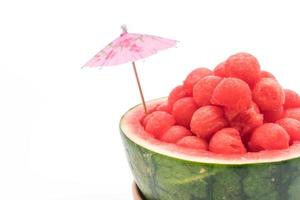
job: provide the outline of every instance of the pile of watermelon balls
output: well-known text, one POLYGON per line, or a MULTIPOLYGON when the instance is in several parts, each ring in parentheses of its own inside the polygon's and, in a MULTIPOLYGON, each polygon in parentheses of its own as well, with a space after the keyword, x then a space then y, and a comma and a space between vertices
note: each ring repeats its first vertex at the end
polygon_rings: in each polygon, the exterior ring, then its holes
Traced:
POLYGON ((174 143, 181 146, 194 149, 205 150, 219 154, 243 154, 247 152, 257 152, 265 150, 277 150, 286 149, 296 141, 300 141, 300 98, 298 94, 291 90, 282 88, 274 76, 269 72, 261 70, 258 60, 252 55, 247 53, 238 53, 231 56, 225 61, 221 63, 212 71, 206 68, 198 68, 194 70, 187 76, 182 85, 175 87, 168 96, 168 100, 162 103, 145 115, 141 122, 147 132, 157 139, 169 143, 174 143))

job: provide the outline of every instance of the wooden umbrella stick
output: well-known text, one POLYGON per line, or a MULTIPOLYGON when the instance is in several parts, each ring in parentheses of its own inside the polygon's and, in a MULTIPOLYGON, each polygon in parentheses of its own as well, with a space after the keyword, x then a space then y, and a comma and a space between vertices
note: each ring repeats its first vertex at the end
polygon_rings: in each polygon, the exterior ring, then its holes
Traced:
POLYGON ((138 75, 135 64, 135 62, 132 62, 132 64, 134 71, 136 79, 138 85, 139 91, 142 101, 145 113, 146 115, 147 113, 147 109, 146 104, 144 98, 144 97, 141 86, 138 75))

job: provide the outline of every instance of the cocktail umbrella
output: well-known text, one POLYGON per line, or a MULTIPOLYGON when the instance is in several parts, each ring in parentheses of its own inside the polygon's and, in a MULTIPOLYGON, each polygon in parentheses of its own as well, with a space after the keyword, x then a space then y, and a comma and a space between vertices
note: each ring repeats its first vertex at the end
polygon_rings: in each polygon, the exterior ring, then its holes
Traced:
POLYGON ((111 66, 131 62, 133 67, 134 72, 138 86, 144 109, 145 113, 147 113, 147 109, 137 71, 135 61, 145 58, 151 55, 156 53, 160 50, 166 49, 175 46, 177 42, 176 40, 172 40, 152 35, 142 34, 128 33, 125 25, 122 26, 123 33, 116 39, 99 52, 83 66, 90 67, 111 66))

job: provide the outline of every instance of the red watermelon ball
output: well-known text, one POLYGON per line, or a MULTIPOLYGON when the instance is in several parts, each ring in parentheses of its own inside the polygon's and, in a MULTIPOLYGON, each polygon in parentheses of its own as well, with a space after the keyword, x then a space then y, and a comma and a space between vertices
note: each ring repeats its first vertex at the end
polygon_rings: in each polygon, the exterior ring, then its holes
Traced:
POLYGON ((176 125, 170 127, 167 131, 162 134, 162 135, 159 139, 162 141, 170 143, 175 143, 179 140, 186 136, 192 136, 192 132, 185 127, 176 125))
POLYGON ((274 75, 271 73, 267 71, 261 71, 260 74, 260 78, 271 78, 276 79, 274 75))
POLYGON ((198 105, 199 106, 209 105, 212 94, 215 88, 222 79, 223 78, 221 78, 217 76, 206 76, 198 81, 194 86, 193 89, 193 97, 195 101, 198 105))
POLYGON ((157 110, 155 109, 159 106, 157 105, 149 107, 148 106, 148 110, 147 114, 142 117, 140 121, 141 121, 141 124, 145 127, 148 121, 152 116, 151 113, 152 113, 157 110))
POLYGON ((224 62, 223 62, 219 64, 214 68, 213 73, 215 76, 224 77, 226 77, 226 73, 225 69, 224 62))
POLYGON ((258 108, 257 104, 252 101, 250 107, 250 109, 253 109, 253 111, 257 112, 255 113, 260 113, 259 106, 258 108))
POLYGON ((233 110, 231 109, 225 108, 223 109, 225 118, 229 121, 233 120, 240 112, 240 111, 233 110))
POLYGON ((156 138, 158 138, 166 131, 172 126, 176 123, 175 118, 170 114, 166 112, 162 111, 155 111, 151 113, 150 116, 147 121, 145 128, 146 132, 150 133, 151 134, 156 138))
POLYGON ((153 116, 150 114, 146 115, 142 120, 142 124, 145 128, 148 122, 148 120, 153 116))
POLYGON ((284 114, 284 109, 282 105, 279 109, 272 111, 264 111, 263 114, 264 118, 264 122, 268 123, 277 121, 278 120, 282 118, 283 118, 284 114))
POLYGON ((174 103, 178 100, 182 98, 187 96, 187 94, 184 89, 184 87, 180 85, 180 86, 175 87, 170 93, 168 97, 168 103, 172 110, 172 108, 174 103))
POLYGON ((230 77, 235 77, 243 80, 251 86, 253 86, 260 78, 260 66, 256 58, 252 55, 248 53, 237 53, 237 54, 230 56, 226 61, 224 65, 225 67, 225 73, 230 77))
POLYGON ((194 70, 193 70, 186 78, 183 85, 186 92, 188 96, 192 96, 193 88, 194 84, 199 80, 206 76, 211 75, 212 75, 212 71, 206 68, 198 68, 194 70))
POLYGON ((224 78, 216 87, 212 95, 211 102, 212 104, 217 105, 223 106, 229 109, 237 111, 242 111, 247 109, 251 104, 252 98, 250 89, 246 82, 243 81, 237 78, 224 78))
POLYGON ((300 97, 295 91, 287 89, 284 90, 285 95, 285 99, 284 106, 285 109, 291 108, 300 107, 300 97))
POLYGON ((189 148, 195 149, 206 150, 208 149, 208 145, 206 141, 205 140, 200 138, 196 136, 187 136, 185 137, 184 137, 177 142, 177 145, 189 148))
POLYGON ((228 108, 225 107, 223 110, 224 111, 224 115, 228 121, 232 121, 238 114, 239 116, 239 112, 240 113, 242 112, 238 110, 235 110, 228 108))
POLYGON ((254 130, 251 137, 249 144, 249 147, 251 151, 272 150, 276 150, 285 149, 289 147, 289 143, 290 137, 289 135, 284 128, 277 124, 273 123, 265 123, 254 130))
POLYGON ((284 118, 275 122, 285 129, 288 134, 289 134, 290 138, 290 144, 292 144, 294 140, 295 141, 300 141, 300 122, 297 120, 290 118, 284 118))
POLYGON ((249 142, 251 135, 251 134, 255 129, 263 124, 263 115, 256 113, 257 114, 252 113, 252 114, 247 122, 243 127, 241 131, 242 140, 246 143, 243 144, 247 144, 249 142))
POLYGON ((249 109, 240 113, 231 121, 230 120, 230 125, 240 131, 242 137, 247 137, 241 139, 248 139, 248 135, 257 127, 263 124, 263 115, 261 114, 260 113, 258 108, 256 104, 252 102, 252 103, 249 109))
POLYGON ((172 114, 176 120, 177 124, 180 125, 184 126, 188 128, 189 128, 190 123, 193 113, 197 110, 198 106, 197 105, 192 97, 185 97, 176 101, 173 106, 172 113, 172 114))
POLYGON ((290 108, 286 110, 285 111, 284 117, 296 119, 296 120, 300 121, 300 108, 290 108))
POLYGON ((157 106, 156 110, 159 111, 164 111, 170 113, 171 113, 171 108, 169 104, 167 103, 169 102, 165 102, 161 103, 161 104, 157 106))
POLYGON ((247 151, 242 141, 239 133, 236 129, 232 128, 224 128, 215 133, 212 137, 209 143, 209 151, 219 154, 243 154, 247 152, 247 151))
POLYGON ((280 109, 284 102, 285 97, 284 92, 280 85, 279 84, 275 79, 271 78, 264 78, 257 82, 255 86, 252 93, 254 102, 259 106, 260 110, 265 111, 272 111, 280 109))
POLYGON ((191 131, 199 137, 207 140, 217 131, 227 126, 228 123, 224 117, 224 114, 222 109, 216 106, 212 106, 210 105, 208 106, 204 106, 195 111, 192 117, 190 125, 191 129, 191 131))
POLYGON ((247 115, 250 111, 250 113, 254 112, 252 113, 258 113, 259 115, 260 111, 257 105, 252 101, 249 108, 247 110, 243 111, 238 111, 226 108, 224 108, 224 113, 227 119, 230 121, 234 120, 238 115, 241 115, 242 116, 246 114, 247 115))

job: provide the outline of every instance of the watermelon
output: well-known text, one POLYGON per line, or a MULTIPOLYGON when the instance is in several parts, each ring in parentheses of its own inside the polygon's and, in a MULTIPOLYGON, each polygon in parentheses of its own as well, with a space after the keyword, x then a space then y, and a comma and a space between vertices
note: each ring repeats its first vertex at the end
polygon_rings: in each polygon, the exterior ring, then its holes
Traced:
POLYGON ((217 131, 227 126, 228 123, 223 115, 223 113, 222 109, 216 106, 204 106, 199 108, 199 109, 195 111, 192 117, 190 125, 191 129, 192 132, 199 137, 204 139, 208 139, 217 131))
POLYGON ((208 145, 206 141, 206 140, 203 139, 199 137, 195 136, 186 136, 182 138, 178 141, 175 143, 178 145, 190 148, 197 149, 207 150, 208 149, 208 145))
POLYGON ((285 95, 284 91, 276 80, 272 78, 263 78, 258 82, 255 84, 253 91, 253 99, 254 101, 259 107, 262 111, 272 111, 280 109, 280 108, 283 104, 285 100, 285 95))
POLYGON ((222 62, 216 66, 213 71, 213 74, 216 76, 222 77, 226 77, 225 66, 224 67, 224 62, 222 62))
MULTIPOLYGON (((142 193, 144 199, 149 200, 155 199, 166 200, 204 200, 206 199, 217 200, 300 200, 300 142, 294 141, 292 145, 285 149, 254 152, 243 152, 243 154, 219 154, 201 149, 189 148, 172 143, 166 143, 157 139, 151 134, 145 131, 144 127, 141 122, 144 116, 144 110, 141 104, 125 113, 120 122, 120 131, 123 143, 125 147, 129 163, 137 185, 142 193)), ((166 99, 159 99, 146 103, 150 109, 166 101, 166 99)), ((253 144, 260 135, 269 127, 264 127, 257 131, 257 136, 252 140, 253 144)), ((275 127, 274 134, 285 132, 275 124, 271 125, 275 127)), ((235 135, 232 131, 230 129, 230 134, 235 135)))
POLYGON ((194 70, 190 73, 188 75, 184 81, 183 86, 185 91, 187 95, 191 96, 193 91, 193 87, 196 83, 199 80, 206 76, 211 75, 212 75, 212 71, 206 68, 201 67, 194 70))
POLYGON ((287 89, 284 90, 285 95, 285 99, 284 106, 285 109, 291 108, 300 107, 300 97, 295 91, 287 89))
POLYGON ((242 52, 243 53, 238 53, 233 55, 228 58, 224 64, 225 71, 227 76, 234 77, 238 78, 248 83, 250 85, 248 86, 253 86, 260 78, 260 66, 258 60, 252 55, 251 54, 242 52))
POLYGON ((250 107, 251 103, 251 91, 247 83, 240 79, 236 78, 225 78, 217 85, 212 94, 211 101, 212 104, 217 105, 223 106, 229 109, 239 111, 243 111, 250 107))
POLYGON ((164 132, 160 138, 161 141, 164 141, 170 143, 174 143, 187 136, 192 136, 192 135, 191 131, 184 127, 185 126, 180 126, 176 125, 171 127, 165 132, 164 132))
POLYGON ((223 78, 221 78, 217 76, 206 76, 198 81, 194 86, 193 89, 193 97, 196 103, 200 106, 209 105, 212 94, 215 88, 222 79, 223 78))
POLYGON ((196 109, 197 111, 197 105, 193 98, 191 97, 185 97, 176 101, 173 106, 172 113, 177 122, 177 124, 184 126, 189 127, 192 116, 195 111, 196 109))
POLYGON ((264 117, 264 122, 274 122, 282 118, 283 118, 284 114, 284 109, 282 105, 281 107, 278 107, 280 108, 272 111, 264 111, 262 112, 264 117))
POLYGON ((276 79, 276 77, 271 73, 267 71, 262 70, 260 73, 260 78, 271 78, 276 79))
POLYGON ((174 103, 178 100, 182 98, 187 96, 187 93, 185 91, 183 86, 179 85, 180 86, 175 87, 170 93, 168 97, 168 104, 171 109, 172 109, 174 103))

